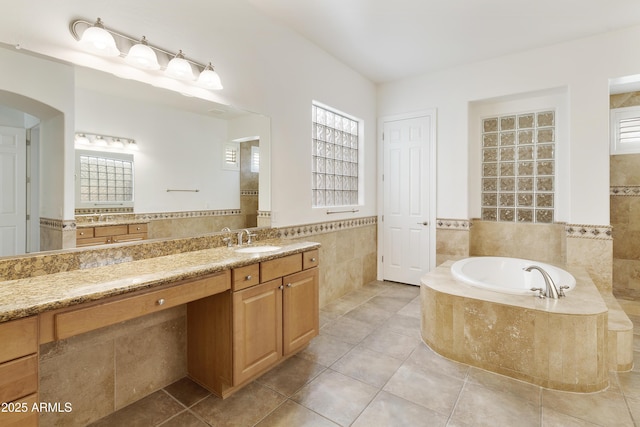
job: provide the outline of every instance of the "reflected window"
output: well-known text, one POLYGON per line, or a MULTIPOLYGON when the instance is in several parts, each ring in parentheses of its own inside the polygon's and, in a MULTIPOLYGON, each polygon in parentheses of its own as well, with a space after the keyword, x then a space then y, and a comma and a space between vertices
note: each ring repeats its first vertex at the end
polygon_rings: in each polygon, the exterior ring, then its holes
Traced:
POLYGON ((313 102, 312 109, 312 120, 313 126, 312 145, 312 207, 330 207, 354 205, 359 204, 359 152, 360 142, 359 138, 362 122, 346 114, 313 102))
POLYGON ((76 202, 77 208, 107 207, 133 207, 134 197, 134 162, 133 155, 122 153, 111 153, 92 151, 76 150, 76 202))

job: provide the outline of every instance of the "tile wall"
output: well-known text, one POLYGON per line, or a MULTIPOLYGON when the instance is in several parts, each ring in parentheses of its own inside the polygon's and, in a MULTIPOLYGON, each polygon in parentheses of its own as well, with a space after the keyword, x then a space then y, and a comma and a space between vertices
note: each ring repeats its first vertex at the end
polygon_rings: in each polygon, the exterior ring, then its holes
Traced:
MULTIPOLYGON (((640 298, 640 154, 610 155, 610 197, 611 223, 613 227, 613 291, 615 295, 626 298, 635 299, 640 298)), ((610 98, 610 108, 620 108, 640 105, 640 92, 633 92, 613 95, 610 98)))

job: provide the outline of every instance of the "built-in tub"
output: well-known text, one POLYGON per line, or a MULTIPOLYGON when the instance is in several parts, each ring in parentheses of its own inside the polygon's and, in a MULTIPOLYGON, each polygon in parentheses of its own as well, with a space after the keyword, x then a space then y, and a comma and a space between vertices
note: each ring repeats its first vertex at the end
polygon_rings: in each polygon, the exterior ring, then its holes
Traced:
POLYGON ((545 283, 542 275, 539 271, 533 270, 529 272, 525 271, 526 267, 535 266, 543 268, 551 277, 557 287, 566 286, 565 292, 570 292, 575 286, 576 282, 574 277, 564 269, 545 263, 525 259, 502 257, 474 257, 456 261, 451 267, 451 273, 455 278, 473 286, 509 294, 537 295, 536 291, 530 289, 535 288, 545 289, 545 283))
MULTIPOLYGON (((580 392, 590 392, 602 390, 608 386, 607 345, 607 306, 586 271, 579 268, 563 269, 575 279, 575 286, 566 297, 558 299, 541 299, 530 293, 517 294, 498 292, 466 283, 455 277, 452 271, 453 261, 448 261, 423 277, 421 282, 421 331, 423 340, 436 352, 453 360, 552 389, 580 392)), ((475 262, 467 260, 468 269, 462 268, 462 272, 473 270, 475 262)), ((544 268, 552 267, 538 262, 531 262, 544 268)))

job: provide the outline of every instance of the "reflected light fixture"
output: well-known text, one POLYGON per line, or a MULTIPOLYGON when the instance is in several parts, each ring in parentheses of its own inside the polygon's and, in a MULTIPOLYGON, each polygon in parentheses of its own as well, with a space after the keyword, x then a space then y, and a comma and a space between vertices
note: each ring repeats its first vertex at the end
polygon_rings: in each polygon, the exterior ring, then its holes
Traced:
POLYGON ((190 64, 184 57, 182 50, 180 50, 175 56, 174 58, 170 60, 165 71, 165 74, 173 78, 180 80, 194 80, 194 76, 193 71, 190 64))
POLYGON ((71 22, 69 29, 72 35, 87 51, 103 56, 122 57, 127 64, 151 72, 159 70, 164 71, 164 75, 177 80, 188 81, 194 81, 198 77, 194 84, 200 87, 211 90, 219 90, 223 88, 218 74, 210 63, 206 66, 200 63, 186 58, 181 49, 177 54, 149 44, 144 36, 140 40, 105 27, 100 17, 94 24, 88 21, 80 19, 71 22), (127 54, 120 53, 118 47, 125 52, 129 49, 127 54))
POLYGON ((149 70, 156 70, 160 69, 160 65, 158 62, 157 56, 153 49, 149 47, 145 36, 143 36, 140 42, 131 47, 125 59, 128 64, 138 68, 149 70))
POLYGON ((120 52, 117 47, 115 40, 111 33, 106 30, 100 18, 98 18, 94 25, 85 30, 79 42, 83 49, 95 54, 103 56, 112 57, 119 56, 120 52))
POLYGON ((123 137, 82 132, 75 133, 75 142, 76 148, 90 148, 92 147, 102 149, 106 148, 109 149, 114 149, 137 150, 137 145, 134 139, 123 137))
POLYGON ((219 76, 212 66, 211 61, 200 74, 197 81, 197 84, 202 87, 208 89, 217 90, 221 90, 222 88, 221 80, 219 76))

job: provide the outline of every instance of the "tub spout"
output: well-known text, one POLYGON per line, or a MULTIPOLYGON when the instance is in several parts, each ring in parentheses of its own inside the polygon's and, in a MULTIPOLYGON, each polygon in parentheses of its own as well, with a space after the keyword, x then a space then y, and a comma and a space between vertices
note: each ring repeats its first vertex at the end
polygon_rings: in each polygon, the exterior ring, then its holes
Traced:
POLYGON ((542 275, 545 282, 546 288, 544 292, 544 296, 550 298, 557 299, 561 296, 564 296, 564 292, 560 293, 558 289, 550 275, 544 269, 540 267, 535 265, 531 265, 531 266, 524 268, 524 271, 530 272, 533 270, 539 271, 542 275))

